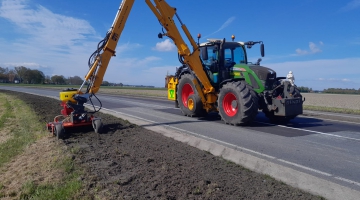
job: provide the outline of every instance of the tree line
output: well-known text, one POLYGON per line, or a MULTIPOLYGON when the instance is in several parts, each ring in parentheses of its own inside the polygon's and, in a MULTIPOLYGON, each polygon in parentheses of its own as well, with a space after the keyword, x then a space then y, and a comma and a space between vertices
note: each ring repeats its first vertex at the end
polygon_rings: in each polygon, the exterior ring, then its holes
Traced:
MULTIPOLYGON (((36 69, 32 69, 22 66, 14 67, 14 69, 4 68, 0 66, 0 83, 12 83, 35 84, 45 84, 68 85, 80 85, 82 84, 84 80, 78 76, 69 77, 67 78, 62 75, 56 75, 52 76, 46 75, 41 71, 36 69)), ((110 83, 107 81, 103 81, 103 85, 123 85, 120 83, 121 84, 110 83)))
POLYGON ((301 87, 296 87, 301 91, 299 92, 308 93, 313 92, 312 88, 300 86, 301 87))
POLYGON ((325 89, 322 91, 315 91, 310 88, 301 86, 297 88, 299 88, 300 92, 307 93, 311 93, 313 92, 318 93, 318 92, 334 94, 360 94, 360 88, 358 89, 354 89, 332 88, 325 89))
POLYGON ((360 94, 360 87, 358 90, 354 89, 350 89, 334 88, 330 88, 323 90, 323 93, 341 94, 360 94))

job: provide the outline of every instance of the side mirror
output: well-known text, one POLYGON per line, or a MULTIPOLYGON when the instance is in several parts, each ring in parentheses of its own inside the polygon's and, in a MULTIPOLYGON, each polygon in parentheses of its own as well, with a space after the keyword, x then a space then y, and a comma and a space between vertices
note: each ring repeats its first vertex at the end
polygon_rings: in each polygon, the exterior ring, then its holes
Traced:
POLYGON ((260 46, 261 55, 263 58, 265 54, 264 51, 264 45, 263 42, 260 46))
POLYGON ((208 53, 206 45, 205 47, 202 47, 201 50, 201 56, 203 60, 208 60, 208 53))

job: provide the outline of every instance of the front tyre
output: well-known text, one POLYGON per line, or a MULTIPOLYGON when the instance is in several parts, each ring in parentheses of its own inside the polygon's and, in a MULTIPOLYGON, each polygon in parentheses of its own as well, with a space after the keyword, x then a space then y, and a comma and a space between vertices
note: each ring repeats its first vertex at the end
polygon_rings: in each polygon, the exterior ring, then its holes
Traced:
POLYGON ((94 129, 95 133, 101 134, 99 133, 101 133, 103 128, 103 124, 100 119, 97 119, 92 121, 92 125, 94 129))
POLYGON ((64 139, 65 134, 65 130, 62 124, 56 124, 55 127, 55 132, 57 139, 64 139))
POLYGON ((199 116, 197 117, 204 116, 207 112, 203 109, 203 105, 193 82, 194 77, 190 74, 185 74, 180 77, 178 86, 177 91, 177 101, 180 108, 180 109, 184 115, 192 117, 193 116, 199 116))
POLYGON ((255 118, 258 112, 258 97, 254 96, 251 88, 243 81, 238 81, 236 82, 229 82, 224 85, 220 90, 218 101, 219 113, 222 119, 226 123, 236 125, 245 125, 251 123, 255 118))

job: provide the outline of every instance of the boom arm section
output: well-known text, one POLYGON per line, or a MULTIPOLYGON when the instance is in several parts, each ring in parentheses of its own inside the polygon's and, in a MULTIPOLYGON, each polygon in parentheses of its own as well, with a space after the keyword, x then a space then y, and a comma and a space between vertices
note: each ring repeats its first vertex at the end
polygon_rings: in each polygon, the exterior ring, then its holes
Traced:
MULTIPOLYGON (((199 82, 195 77, 193 81, 204 105, 213 104, 217 99, 214 93, 215 90, 211 84, 203 68, 200 58, 200 49, 190 34, 186 26, 181 21, 179 17, 176 13, 176 8, 170 7, 165 0, 153 0, 156 6, 149 0, 145 0, 145 1, 167 32, 162 35, 167 36, 173 40, 178 49, 179 55, 183 58, 185 63, 189 66, 201 83, 204 89, 202 89, 199 82), (178 30, 173 20, 174 14, 177 17, 185 34, 193 47, 193 52, 191 52, 178 30)), ((120 6, 113 23, 105 38, 99 43, 98 48, 91 57, 89 61, 89 65, 90 69, 85 77, 84 83, 83 83, 77 93, 82 93, 81 90, 85 83, 86 82, 90 82, 85 93, 86 94, 95 94, 99 89, 102 83, 104 75, 108 66, 110 60, 112 56, 115 56, 115 50, 120 37, 135 0, 123 0, 120 6)))
POLYGON ((94 61, 92 64, 89 60, 89 65, 90 69, 85 77, 85 81, 78 91, 80 91, 86 81, 90 83, 86 93, 95 94, 99 89, 102 83, 104 75, 108 66, 110 60, 112 56, 115 56, 115 50, 121 34, 123 30, 128 17, 130 13, 132 7, 135 0, 123 0, 121 3, 111 28, 107 33, 105 39, 98 44, 102 43, 101 42, 105 45, 99 46, 92 56, 94 61))
POLYGON ((193 81, 205 106, 208 103, 214 103, 216 100, 216 96, 213 94, 215 90, 211 84, 203 68, 200 58, 200 50, 198 46, 190 34, 186 26, 181 21, 179 17, 176 12, 176 8, 170 6, 163 0, 154 0, 156 6, 149 0, 145 0, 148 5, 152 11, 158 19, 167 32, 162 35, 167 36, 173 40, 178 49, 179 55, 183 57, 186 64, 188 65, 198 78, 204 87, 201 91, 200 85, 195 78, 193 81), (173 19, 174 14, 177 17, 185 34, 193 47, 193 52, 191 52, 187 45, 180 34, 178 29, 173 19), (206 96, 205 98, 204 93, 206 96))

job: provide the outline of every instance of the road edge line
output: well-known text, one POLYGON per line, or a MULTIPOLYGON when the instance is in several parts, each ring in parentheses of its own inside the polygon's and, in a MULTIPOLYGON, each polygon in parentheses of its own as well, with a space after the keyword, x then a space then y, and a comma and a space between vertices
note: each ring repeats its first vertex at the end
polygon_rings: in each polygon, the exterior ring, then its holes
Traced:
POLYGON ((163 125, 159 125, 146 121, 125 115, 119 113, 115 111, 101 109, 103 110, 99 111, 128 121, 139 126, 144 126, 144 128, 158 133, 191 146, 210 153, 240 165, 255 172, 268 175, 277 180, 315 195, 319 195, 327 199, 338 199, 359 200, 360 192, 350 188, 319 178, 309 174, 292 169, 288 167, 277 164, 231 148, 217 143, 169 128, 167 128, 163 125))

